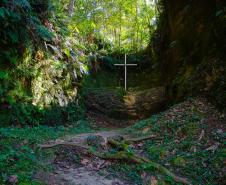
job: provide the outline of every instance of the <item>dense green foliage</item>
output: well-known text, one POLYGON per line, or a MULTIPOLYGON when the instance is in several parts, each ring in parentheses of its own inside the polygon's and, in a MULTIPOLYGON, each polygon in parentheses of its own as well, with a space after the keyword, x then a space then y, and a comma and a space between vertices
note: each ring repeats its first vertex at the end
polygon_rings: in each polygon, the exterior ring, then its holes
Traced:
POLYGON ((0 85, 1 121, 1 125, 14 124, 27 125, 36 125, 41 123, 54 124, 65 122, 70 119, 77 121, 78 119, 75 120, 76 115, 82 116, 78 103, 73 103, 77 94, 76 84, 77 78, 87 71, 83 63, 85 60, 83 54, 78 54, 80 50, 77 45, 73 47, 76 41, 70 37, 70 32, 64 24, 62 26, 63 17, 54 18, 55 13, 52 12, 53 8, 50 1, 2 1, 0 12, 2 29, 0 31, 1 38, 0 65, 0 85), (69 109, 76 112, 71 118, 69 109), (60 106, 66 107, 61 109, 60 106))
POLYGON ((138 50, 143 48, 147 45, 150 36, 149 33, 152 28, 150 24, 154 15, 154 12, 149 3, 149 1, 143 0, 129 0, 125 1, 121 0, 110 1, 102 0, 97 0, 93 1, 87 0, 89 1, 76 1, 73 16, 73 26, 76 31, 87 38, 88 42, 92 42, 93 39, 101 41, 102 47, 106 48, 106 45, 103 43, 108 43, 115 48, 119 50, 123 49, 132 50, 138 50))
MULTIPOLYGON (((38 145, 42 142, 51 139, 56 139, 65 135, 94 131, 87 118, 95 122, 109 126, 109 115, 102 111, 105 103, 116 112, 114 116, 120 119, 116 123, 122 127, 121 117, 119 113, 128 99, 132 106, 136 106, 137 97, 132 97, 125 99, 123 68, 119 69, 113 65, 124 62, 124 54, 127 53, 127 63, 137 63, 138 67, 128 69, 128 82, 131 92, 136 92, 161 86, 167 93, 166 102, 174 102, 192 96, 207 96, 223 111, 226 107, 226 2, 222 0, 72 0, 0 0, 0 6, 0 180, 0 184, 4 184, 10 175, 17 175, 21 184, 34 184, 32 175, 39 170, 49 170, 42 160, 53 154, 53 151, 45 152, 40 151, 38 145), (115 110, 111 107, 111 102, 119 104, 111 94, 107 96, 106 89, 111 91, 119 97, 123 105, 115 110), (91 105, 91 109, 97 107, 97 111, 90 112, 86 111, 85 97, 91 105), (89 116, 97 112, 93 120, 89 116), (100 117, 98 111, 107 115, 100 117), (97 103, 93 100, 97 96, 97 103)), ((225 123, 225 114, 216 112, 215 108, 202 99, 191 99, 160 114, 154 115, 145 120, 138 121, 135 125, 125 129, 123 133, 133 136, 156 135, 152 140, 127 148, 131 155, 139 150, 149 159, 158 162, 164 166, 170 166, 171 170, 187 177, 195 184, 207 184, 211 185, 224 184, 223 168, 225 153, 223 146, 225 138, 223 123, 225 123)), ((117 163, 107 170, 134 184, 142 184, 142 174, 148 173, 158 178, 160 184, 176 184, 173 180, 156 171, 150 164, 135 165, 121 164, 117 163)), ((146 101, 141 106, 141 111, 148 108, 150 102, 146 101)), ((148 94, 148 98, 158 99, 157 95, 148 94)))
POLYGON ((0 33, 1 38, 0 41, 0 77, 1 83, 0 90, 1 102, 9 102, 16 101, 16 99, 23 99, 28 93, 29 89, 29 78, 31 78, 35 70, 29 68, 29 65, 33 65, 32 57, 30 53, 32 48, 36 46, 42 42, 52 39, 53 35, 43 24, 44 19, 48 16, 48 3, 44 4, 39 1, 15 0, 17 1, 2 1, 0 4, 0 22, 1 26, 0 33), (40 7, 43 6, 41 12, 40 11, 40 7), (23 56, 26 55, 26 58, 23 56))
POLYGON ((42 123, 56 124, 62 121, 68 123, 66 110, 70 109, 74 111, 76 115, 81 115, 82 101, 77 102, 78 92, 81 77, 88 72, 88 68, 95 71, 96 63, 99 60, 108 65, 109 61, 115 63, 121 51, 136 51, 140 50, 146 46, 149 40, 150 34, 154 27, 151 21, 154 15, 154 6, 145 1, 127 2, 119 0, 114 2, 106 1, 77 1, 79 2, 65 0, 59 1, 18 0, 14 1, 2 1, 0 11, 0 22, 2 26, 0 30, 0 82, 0 110, 3 116, 0 117, 1 125, 14 124, 27 125, 36 125, 42 123))

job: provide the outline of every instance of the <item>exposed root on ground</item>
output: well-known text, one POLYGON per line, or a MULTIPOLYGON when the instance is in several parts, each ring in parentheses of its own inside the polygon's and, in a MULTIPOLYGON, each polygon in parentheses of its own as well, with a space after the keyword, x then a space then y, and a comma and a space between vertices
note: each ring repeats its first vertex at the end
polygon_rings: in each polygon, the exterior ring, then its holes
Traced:
POLYGON ((86 150, 90 149, 88 147, 79 145, 74 143, 66 142, 61 142, 57 143, 47 144, 40 145, 38 146, 42 149, 48 149, 61 146, 72 147, 73 147, 80 150, 83 149, 81 150, 86 150))
POLYGON ((157 135, 151 135, 144 137, 132 138, 126 139, 124 140, 126 144, 127 143, 131 144, 134 143, 138 143, 149 140, 153 139, 157 140, 158 139, 163 139, 160 137, 155 136, 157 135))
POLYGON ((109 160, 124 160, 132 162, 138 164, 142 164, 144 163, 148 165, 162 173, 172 178, 175 182, 180 183, 187 185, 192 185, 187 179, 176 175, 168 170, 168 169, 161 165, 157 163, 153 162, 146 158, 138 156, 139 155, 134 155, 134 154, 123 151, 121 151, 114 154, 108 153, 91 152, 92 154, 93 155, 98 157, 102 159, 109 160))
POLYGON ((92 147, 82 146, 78 144, 67 142, 62 142, 50 144, 43 145, 39 145, 41 149, 47 149, 56 147, 61 146, 71 147, 75 148, 81 152, 82 153, 88 155, 92 155, 99 158, 106 160, 114 160, 125 161, 134 163, 139 164, 145 164, 145 166, 148 166, 168 176, 174 180, 175 182, 180 183, 187 185, 191 185, 191 183, 185 178, 176 175, 163 166, 148 159, 144 157, 139 156, 133 153, 128 151, 127 148, 128 144, 135 143, 137 143, 151 139, 156 138, 156 136, 152 135, 147 137, 136 138, 126 139, 121 141, 117 141, 113 139, 108 139, 107 144, 113 148, 117 149, 117 153, 103 152, 99 152, 93 149, 92 147))

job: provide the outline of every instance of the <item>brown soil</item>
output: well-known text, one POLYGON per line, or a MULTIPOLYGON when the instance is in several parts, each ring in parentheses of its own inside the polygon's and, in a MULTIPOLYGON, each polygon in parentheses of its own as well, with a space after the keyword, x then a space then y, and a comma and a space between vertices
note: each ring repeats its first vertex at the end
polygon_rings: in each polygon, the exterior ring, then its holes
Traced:
MULTIPOLYGON (((63 147, 57 151, 54 157, 50 160, 49 160, 54 169, 53 172, 49 173, 43 172, 39 172, 35 174, 34 178, 48 185, 107 185, 128 185, 130 184, 108 173, 106 168, 113 163, 100 159, 96 157, 86 156, 80 156, 80 152, 70 147, 63 147), (77 156, 79 160, 75 160, 75 156, 77 156)), ((119 136, 120 133, 117 131, 102 131, 104 132, 88 133, 82 134, 74 136, 69 136, 60 140, 50 141, 45 144, 49 144, 65 142, 77 144, 84 146, 88 146, 86 141, 88 137, 96 136, 100 136, 106 141, 110 137, 119 136)))

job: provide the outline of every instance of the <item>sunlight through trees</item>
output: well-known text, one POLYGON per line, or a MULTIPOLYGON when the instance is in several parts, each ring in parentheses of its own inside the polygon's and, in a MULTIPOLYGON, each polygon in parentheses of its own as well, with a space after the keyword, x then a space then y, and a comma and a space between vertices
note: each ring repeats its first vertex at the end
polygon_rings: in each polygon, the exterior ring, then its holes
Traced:
MULTIPOLYGON (((150 31, 154 29, 153 24, 153 20, 155 16, 155 5, 154 1, 148 0, 127 0, 129 1, 119 0, 110 1, 108 0, 95 0, 97 1, 89 0, 80 0, 76 1, 70 1, 69 6, 69 13, 72 17, 73 22, 71 28, 75 30, 79 35, 84 37, 88 40, 95 38, 101 39, 105 42, 110 43, 112 47, 120 49, 122 47, 128 50, 132 50, 137 51, 145 48, 149 41, 150 35, 150 31)), ((59 5, 64 2, 61 1, 57 4, 59 5)))

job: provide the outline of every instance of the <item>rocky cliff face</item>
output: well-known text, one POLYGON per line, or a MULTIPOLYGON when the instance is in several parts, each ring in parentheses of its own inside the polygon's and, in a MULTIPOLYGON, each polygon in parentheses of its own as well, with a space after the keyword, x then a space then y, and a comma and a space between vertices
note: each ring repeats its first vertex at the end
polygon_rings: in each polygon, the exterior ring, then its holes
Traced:
POLYGON ((226 57, 224 53, 226 46, 226 41, 225 37, 226 29, 226 25, 225 12, 226 2, 221 0, 211 0, 207 1, 203 0, 162 0, 157 7, 160 13, 157 30, 150 45, 150 48, 155 59, 155 64, 161 73, 161 77, 167 87, 168 95, 173 99, 179 99, 185 96, 196 94, 198 93, 205 94, 214 98, 216 94, 221 97, 221 100, 214 99, 215 102, 221 103, 223 98, 224 104, 226 102, 225 87, 221 84, 225 84, 226 78, 225 62, 223 62, 226 57))

